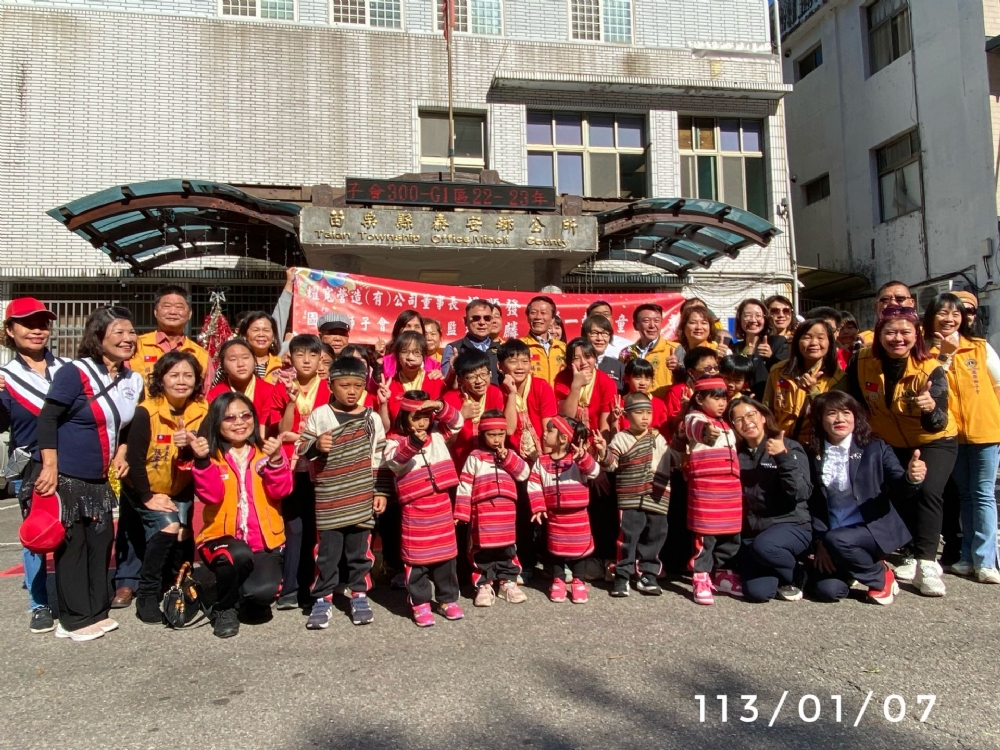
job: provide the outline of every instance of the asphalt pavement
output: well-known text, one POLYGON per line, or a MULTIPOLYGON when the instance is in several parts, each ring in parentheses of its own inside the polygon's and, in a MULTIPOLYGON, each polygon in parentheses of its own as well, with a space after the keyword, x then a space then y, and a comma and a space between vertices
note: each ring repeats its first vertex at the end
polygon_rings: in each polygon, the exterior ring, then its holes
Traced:
MULTIPOLYGON (((593 586, 588 604, 548 603, 541 581, 529 587, 527 603, 476 609, 463 597, 466 619, 421 630, 410 621, 404 592, 390 591, 385 582, 372 593, 375 622, 353 627, 341 601, 328 631, 307 631, 301 612, 275 612, 269 623, 243 626, 236 639, 216 640, 209 625, 181 632, 139 623, 132 608, 114 612, 122 628, 94 642, 76 643, 29 633, 26 597, 18 577, 0 577, 0 624, 5 672, 0 684, 0 748, 166 748, 182 750, 337 748, 393 749, 596 748, 770 748, 1000 748, 1000 626, 1000 589, 949 576, 946 598, 924 599, 908 587, 888 609, 852 600, 833 605, 804 601, 751 605, 719 595, 713 607, 695 606, 685 581, 669 582, 662 597, 610 598, 602 585, 593 586)), ((0 502, 0 571, 20 563, 16 509, 0 502)))

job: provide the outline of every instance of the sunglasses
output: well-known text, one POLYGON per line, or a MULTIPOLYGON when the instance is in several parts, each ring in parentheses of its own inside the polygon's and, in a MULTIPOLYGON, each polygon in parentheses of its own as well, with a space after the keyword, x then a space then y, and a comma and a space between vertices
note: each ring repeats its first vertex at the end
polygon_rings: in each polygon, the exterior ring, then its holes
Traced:
POLYGON ((248 411, 233 415, 227 415, 223 417, 222 421, 227 424, 234 424, 238 422, 254 422, 254 417, 252 413, 248 411))
POLYGON ((790 315, 792 311, 790 307, 773 307, 768 309, 771 315, 790 315))
POLYGON ((880 316, 883 318, 911 317, 916 317, 916 310, 912 307, 905 307, 890 305, 884 309, 880 316))
POLYGON ((976 315, 978 310, 978 308, 974 307, 965 307, 963 312, 967 315, 976 315))
POLYGON ((491 322, 493 316, 489 315, 472 315, 468 318, 470 322, 491 322))

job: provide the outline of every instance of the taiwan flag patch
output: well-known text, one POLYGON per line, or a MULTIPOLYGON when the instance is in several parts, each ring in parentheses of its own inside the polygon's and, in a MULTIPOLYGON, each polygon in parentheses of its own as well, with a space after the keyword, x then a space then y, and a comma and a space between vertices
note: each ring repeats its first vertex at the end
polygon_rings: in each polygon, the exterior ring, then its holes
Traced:
POLYGON ((790 382, 784 379, 779 379, 778 384, 779 388, 784 389, 791 389, 792 386, 790 382))
POLYGON ((878 383, 866 382, 865 385, 865 390, 869 392, 877 393, 880 387, 878 383))
POLYGON ((146 363, 155 363, 158 359, 158 355, 144 355, 143 360, 146 363))
POLYGON ((172 435, 168 434, 157 434, 155 437, 155 442, 158 444, 170 444, 172 440, 172 435))

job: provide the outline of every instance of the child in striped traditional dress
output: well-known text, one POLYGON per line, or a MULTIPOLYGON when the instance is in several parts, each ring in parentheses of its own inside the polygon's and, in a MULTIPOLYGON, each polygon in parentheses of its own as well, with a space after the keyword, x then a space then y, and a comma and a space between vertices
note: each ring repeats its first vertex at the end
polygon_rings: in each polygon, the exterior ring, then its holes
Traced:
POLYGON ((422 628, 436 624, 429 604, 436 594, 439 613, 449 620, 461 619, 464 615, 458 603, 459 593, 456 560, 458 554, 452 505, 448 490, 460 482, 446 441, 464 425, 462 415, 455 409, 440 400, 429 400, 427 391, 406 391, 400 403, 400 409, 385 448, 385 462, 395 476, 396 492, 401 507, 402 523, 401 552, 409 597, 415 623, 422 628))
POLYGON ((319 406, 308 418, 299 442, 299 454, 313 460, 315 472, 315 513, 318 536, 316 576, 310 593, 316 600, 306 624, 307 629, 326 629, 331 619, 333 594, 342 587, 339 574, 340 562, 344 560, 348 573, 347 587, 352 592, 350 607, 352 622, 357 625, 370 623, 374 617, 366 594, 371 588, 371 570, 374 559, 371 550, 371 537, 376 515, 385 511, 387 492, 379 471, 383 458, 385 435, 380 417, 359 403, 367 381, 367 368, 361 360, 353 357, 340 357, 330 367, 329 378, 331 393, 330 403, 319 406))
POLYGON ((723 418, 728 402, 726 382, 720 377, 708 377, 695 381, 684 424, 689 450, 686 474, 688 481, 688 527, 694 536, 693 581, 695 603, 708 605, 714 603, 712 592, 714 588, 735 596, 743 596, 739 577, 728 568, 739 549, 742 523, 742 491, 735 435, 723 418))
POLYGON ((615 578, 611 595, 617 597, 628 596, 630 579, 636 576, 636 590, 648 595, 660 595, 663 591, 656 581, 663 568, 659 554, 666 540, 668 531, 667 514, 669 510, 671 463, 668 442, 651 426, 655 412, 651 398, 645 392, 632 392, 625 398, 624 416, 628 423, 628 430, 616 433, 608 445, 602 436, 594 435, 593 440, 599 459, 607 472, 617 471, 615 484, 618 500, 620 532, 618 539, 615 578))
POLYGON ((517 482, 524 482, 529 476, 529 467, 514 450, 506 448, 507 420, 500 410, 490 410, 483 413, 479 422, 479 448, 474 449, 465 462, 456 494, 455 520, 469 524, 470 556, 473 583, 477 591, 473 605, 481 607, 491 606, 495 600, 494 583, 499 582, 499 596, 511 603, 522 603, 527 597, 516 583, 522 569, 516 551, 516 520, 517 482))
POLYGON ((598 477, 600 466, 586 450, 589 432, 585 425, 574 419, 557 416, 547 420, 543 441, 544 453, 536 463, 528 479, 528 492, 532 513, 532 521, 537 523, 548 522, 548 549, 552 562, 553 578, 549 593, 550 601, 561 602, 566 600, 565 566, 569 565, 572 572, 570 596, 573 603, 585 603, 588 598, 588 588, 584 580, 586 558, 593 553, 594 545, 587 508, 590 496, 587 481, 598 477))

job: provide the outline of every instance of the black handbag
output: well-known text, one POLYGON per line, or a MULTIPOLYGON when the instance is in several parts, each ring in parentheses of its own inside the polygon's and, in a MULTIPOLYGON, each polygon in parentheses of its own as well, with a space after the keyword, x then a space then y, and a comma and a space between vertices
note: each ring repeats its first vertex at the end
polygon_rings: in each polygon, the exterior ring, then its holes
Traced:
POLYGON ((196 624, 207 616, 208 610, 204 603, 201 588, 197 581, 191 576, 192 566, 190 562, 183 562, 174 584, 164 595, 161 608, 165 620, 171 628, 180 629, 196 624))

